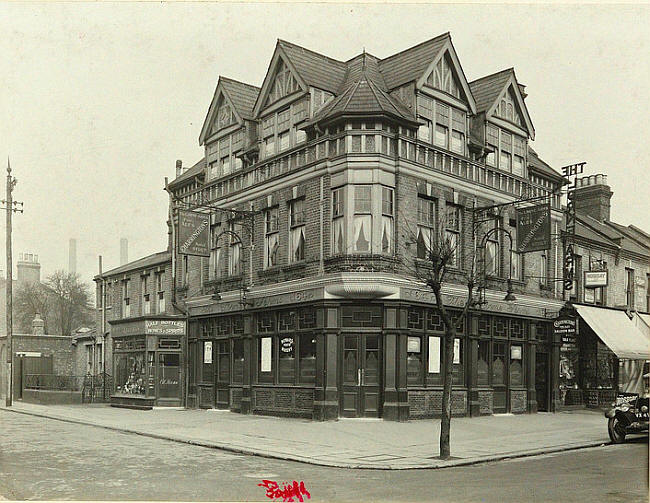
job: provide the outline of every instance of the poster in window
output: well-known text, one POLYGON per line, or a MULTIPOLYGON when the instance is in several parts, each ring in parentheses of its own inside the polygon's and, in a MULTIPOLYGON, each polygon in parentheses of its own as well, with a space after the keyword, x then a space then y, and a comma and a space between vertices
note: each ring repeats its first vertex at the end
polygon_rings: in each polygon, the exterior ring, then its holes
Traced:
POLYGON ((407 352, 412 353, 419 353, 420 351, 420 337, 408 337, 408 341, 407 352))
POLYGON ((584 293, 584 302, 587 303, 594 303, 595 301, 595 289, 585 288, 584 293))
POLYGON ((260 356, 260 372, 271 372, 271 366, 272 348, 271 343, 272 339, 269 337, 265 337, 261 339, 260 356))
POLYGON ((454 349, 453 364, 460 364, 461 362, 460 349, 460 339, 455 337, 454 342, 454 349))
POLYGON ((521 360, 522 358, 522 347, 513 345, 510 349, 511 349, 511 359, 514 360, 521 360))
POLYGON ((294 344, 294 340, 293 337, 286 337, 281 339, 280 344, 280 349, 282 353, 287 353, 291 357, 293 357, 294 344))
POLYGON ((204 344, 204 363, 207 364, 211 364, 212 362, 212 341, 205 341, 204 344))
POLYGON ((428 372, 436 374, 440 372, 440 337, 433 336, 429 336, 429 345, 428 372))

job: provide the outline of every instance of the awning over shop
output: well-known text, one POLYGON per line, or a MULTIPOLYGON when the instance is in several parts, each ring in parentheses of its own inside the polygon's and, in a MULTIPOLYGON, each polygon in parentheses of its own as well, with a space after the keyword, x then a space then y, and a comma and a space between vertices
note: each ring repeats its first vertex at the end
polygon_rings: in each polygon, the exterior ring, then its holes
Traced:
POLYGON ((635 313, 635 319, 637 328, 649 338, 650 338, 650 314, 643 314, 635 313))
POLYGON ((650 338, 638 328, 634 319, 630 319, 624 311, 579 305, 573 305, 579 314, 603 342, 621 359, 629 359, 646 360, 650 359, 650 338))

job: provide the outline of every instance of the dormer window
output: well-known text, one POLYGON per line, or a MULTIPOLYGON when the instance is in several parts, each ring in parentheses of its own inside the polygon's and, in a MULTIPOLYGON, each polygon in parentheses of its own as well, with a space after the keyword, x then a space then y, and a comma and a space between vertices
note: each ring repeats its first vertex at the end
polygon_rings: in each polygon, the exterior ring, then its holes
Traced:
POLYGON ((486 158, 486 164, 514 174, 523 177, 525 172, 526 146, 526 139, 491 124, 487 124, 486 129, 486 145, 493 151, 488 154, 486 158))

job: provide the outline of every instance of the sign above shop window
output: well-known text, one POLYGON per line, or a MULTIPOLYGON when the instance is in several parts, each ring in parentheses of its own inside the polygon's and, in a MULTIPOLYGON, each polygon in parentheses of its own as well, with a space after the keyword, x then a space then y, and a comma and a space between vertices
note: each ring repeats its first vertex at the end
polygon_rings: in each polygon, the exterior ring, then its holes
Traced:
POLYGON ((209 215, 204 213, 184 210, 179 210, 178 215, 178 236, 177 241, 179 254, 210 257, 209 239, 209 215))
POLYGON ((551 229, 550 208, 550 203, 516 209, 516 251, 519 253, 525 253, 550 249, 550 233, 551 229))
POLYGON ((590 289, 602 287, 606 287, 608 284, 608 271, 584 271, 584 286, 586 289, 590 289))
POLYGON ((160 335, 185 335, 185 320, 157 320, 145 320, 145 334, 160 335))

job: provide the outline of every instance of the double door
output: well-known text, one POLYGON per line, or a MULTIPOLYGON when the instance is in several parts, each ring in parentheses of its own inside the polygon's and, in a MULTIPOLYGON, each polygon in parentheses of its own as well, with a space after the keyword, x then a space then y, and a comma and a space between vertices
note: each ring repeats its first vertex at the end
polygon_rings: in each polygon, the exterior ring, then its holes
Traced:
POLYGON ((340 404, 340 416, 345 417, 379 417, 381 410, 381 386, 382 362, 381 339, 380 334, 343 334, 341 338, 340 404))

